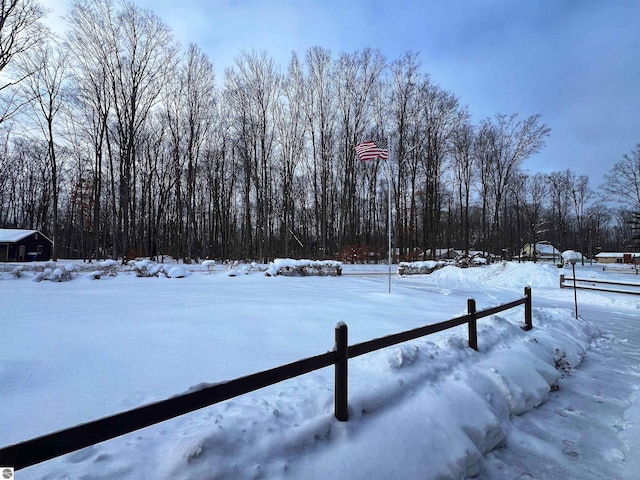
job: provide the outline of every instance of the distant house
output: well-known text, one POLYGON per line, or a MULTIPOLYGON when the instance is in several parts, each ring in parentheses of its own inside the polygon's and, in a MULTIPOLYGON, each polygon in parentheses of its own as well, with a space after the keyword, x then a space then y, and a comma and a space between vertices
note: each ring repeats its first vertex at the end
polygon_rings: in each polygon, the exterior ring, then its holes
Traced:
POLYGON ((522 249, 520 253, 521 258, 527 260, 541 261, 560 262, 561 260, 561 252, 548 242, 546 241, 542 241, 535 244, 526 244, 522 249))
POLYGON ((640 263, 640 253, 632 253, 610 252, 602 252, 596 255, 596 259, 598 263, 603 263, 610 264, 614 263, 623 264, 627 264, 640 263))
POLYGON ((22 262, 38 260, 49 260, 51 256, 53 242, 47 237, 37 230, 9 229, 0 229, 0 262, 22 262))

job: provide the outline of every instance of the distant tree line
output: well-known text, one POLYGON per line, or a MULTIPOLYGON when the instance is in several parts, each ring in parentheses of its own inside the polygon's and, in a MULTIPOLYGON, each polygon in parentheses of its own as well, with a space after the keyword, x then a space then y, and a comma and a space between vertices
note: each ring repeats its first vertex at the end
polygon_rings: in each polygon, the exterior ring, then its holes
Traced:
POLYGON ((196 44, 181 49, 159 17, 130 3, 107 0, 73 0, 68 16, 66 36, 55 39, 41 23, 46 13, 34 0, 5 0, 0 7, 0 227, 37 228, 55 239, 54 257, 93 258, 168 255, 183 259, 222 258, 267 260, 276 257, 335 258, 347 245, 385 252, 387 239, 387 166, 391 169, 393 245, 403 258, 424 258, 426 250, 445 247, 485 251, 512 258, 525 243, 546 239, 561 249, 571 248, 587 253, 628 248, 633 237, 633 212, 640 211, 640 147, 615 165, 598 194, 589 186, 589 179, 570 170, 530 174, 523 169, 523 162, 542 151, 550 131, 538 115, 497 114, 475 125, 460 99, 432 81, 413 52, 391 62, 372 49, 336 54, 320 46, 309 49, 301 58, 294 52, 284 73, 265 52, 241 52, 219 83, 211 61, 196 44), (389 142, 390 163, 358 161, 354 145, 371 138, 389 142))

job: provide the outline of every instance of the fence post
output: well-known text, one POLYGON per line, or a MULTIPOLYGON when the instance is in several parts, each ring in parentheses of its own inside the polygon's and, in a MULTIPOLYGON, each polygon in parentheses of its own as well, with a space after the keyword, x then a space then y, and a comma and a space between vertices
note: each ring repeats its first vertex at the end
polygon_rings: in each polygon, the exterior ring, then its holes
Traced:
POLYGON ((564 288, 565 275, 563 274, 561 274, 560 277, 560 287, 561 289, 564 288))
POLYGON ((469 347, 477 351, 478 351, 477 332, 476 306, 475 299, 468 299, 467 301, 468 313, 470 317, 468 324, 469 340, 469 347))
POLYGON ((533 329, 532 320, 532 296, 531 287, 528 286, 524 288, 524 293, 526 297, 525 304, 524 303, 525 309, 525 325, 523 328, 527 331, 533 329))
POLYGON ((348 421, 348 334, 347 325, 343 322, 339 322, 335 328, 335 335, 336 351, 337 355, 335 367, 335 391, 334 414, 338 421, 348 421))

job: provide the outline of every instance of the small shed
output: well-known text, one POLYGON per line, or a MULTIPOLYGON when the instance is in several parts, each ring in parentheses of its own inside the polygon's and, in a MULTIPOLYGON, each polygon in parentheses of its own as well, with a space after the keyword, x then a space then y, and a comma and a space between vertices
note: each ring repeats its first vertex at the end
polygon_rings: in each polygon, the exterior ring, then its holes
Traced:
POLYGON ((37 230, 11 229, 0 229, 0 262, 23 262, 39 260, 49 260, 51 257, 53 242, 46 236, 37 230))
POLYGON ((640 258, 640 254, 636 253, 610 252, 602 252, 596 255, 596 259, 598 263, 603 263, 610 264, 614 263, 623 264, 633 264, 637 263, 640 258))

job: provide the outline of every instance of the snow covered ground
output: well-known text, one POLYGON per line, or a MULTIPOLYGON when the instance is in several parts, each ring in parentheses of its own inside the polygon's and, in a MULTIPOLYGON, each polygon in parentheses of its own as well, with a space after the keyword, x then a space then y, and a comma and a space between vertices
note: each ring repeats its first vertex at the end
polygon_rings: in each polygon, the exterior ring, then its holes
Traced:
MULTIPOLYGON (((335 323, 346 322, 351 344, 466 314, 466 298, 475 298, 479 309, 520 298, 526 285, 533 287, 533 331, 522 331, 523 306, 479 321, 479 353, 468 348, 465 326, 352 359, 349 364, 349 422, 338 422, 333 415, 333 369, 326 368, 17 472, 16 478, 187 479, 303 478, 372 479, 517 478, 634 479, 640 476, 640 301, 638 296, 578 290, 579 319, 574 318, 573 290, 559 288, 559 273, 572 274, 551 265, 507 263, 469 269, 447 267, 428 275, 393 277, 389 295, 386 276, 356 276, 348 273, 386 272, 386 266, 345 266, 343 277, 268 277, 256 271, 231 277, 222 269, 202 268, 183 278, 139 278, 130 273, 94 280, 79 271, 71 282, 31 282, 32 272, 17 278, 2 272, 0 279, 0 447, 175 395, 200 385, 234 378, 332 350, 335 323)), ((601 266, 576 266, 579 277, 639 282, 638 276, 601 270, 601 266)))

